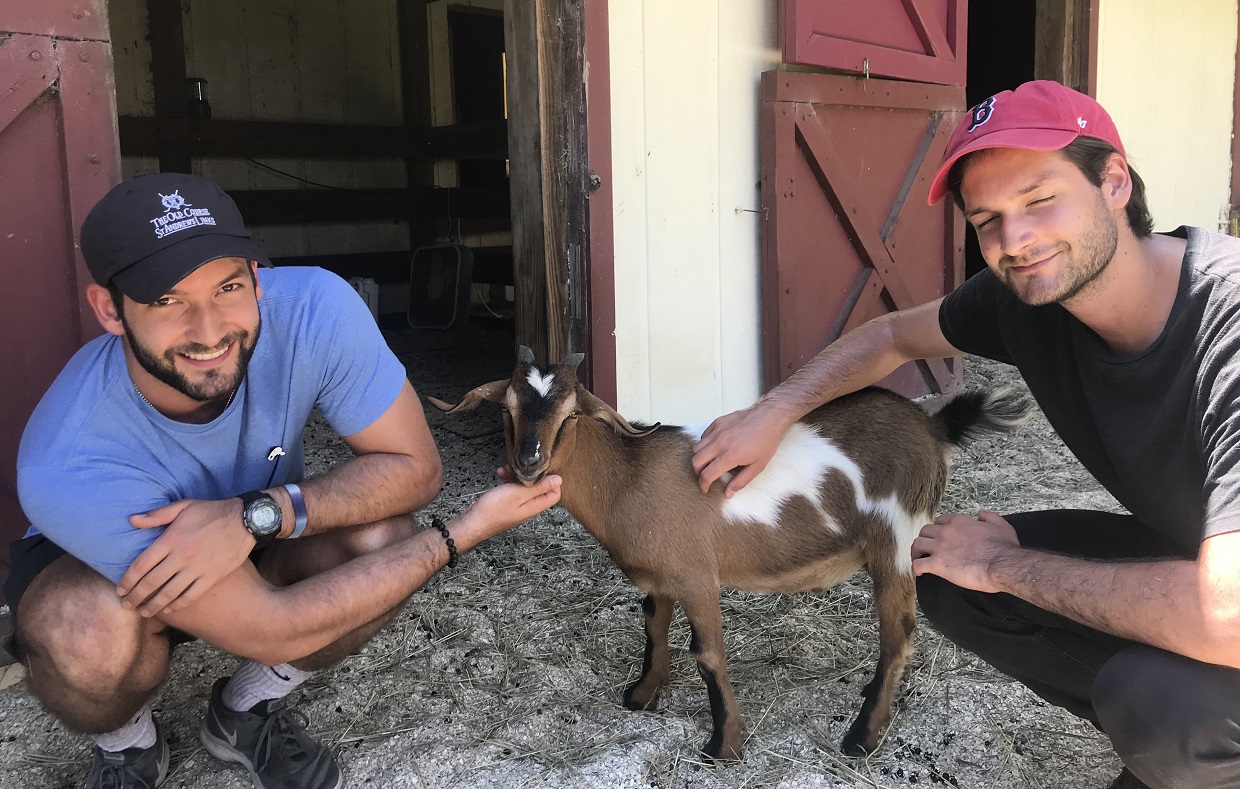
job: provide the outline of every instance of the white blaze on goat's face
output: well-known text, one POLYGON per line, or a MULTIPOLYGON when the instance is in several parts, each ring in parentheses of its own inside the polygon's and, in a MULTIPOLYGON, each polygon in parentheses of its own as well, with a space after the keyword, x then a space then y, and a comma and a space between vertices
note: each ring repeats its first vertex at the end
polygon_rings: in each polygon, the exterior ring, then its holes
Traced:
POLYGON ((549 396, 554 379, 554 374, 545 374, 536 369, 531 367, 527 376, 527 380, 531 387, 545 398, 549 396))
POLYGON ((566 375, 561 367, 545 373, 530 365, 528 369, 518 369, 510 383, 504 402, 507 409, 505 438, 509 451, 509 462, 519 478, 527 482, 534 480, 551 469, 557 455, 571 453, 574 431, 565 422, 576 415, 577 401, 570 381, 562 380, 557 388, 556 377, 566 375))

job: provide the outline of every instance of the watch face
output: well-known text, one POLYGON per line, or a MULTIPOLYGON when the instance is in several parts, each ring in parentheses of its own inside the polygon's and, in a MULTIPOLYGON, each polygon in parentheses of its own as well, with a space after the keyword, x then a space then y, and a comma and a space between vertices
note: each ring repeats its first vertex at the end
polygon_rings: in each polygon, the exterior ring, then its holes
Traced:
POLYGON ((248 520, 253 530, 260 534, 266 534, 276 531, 279 527, 281 519, 281 512, 277 503, 269 497, 264 497, 251 503, 246 511, 248 520))

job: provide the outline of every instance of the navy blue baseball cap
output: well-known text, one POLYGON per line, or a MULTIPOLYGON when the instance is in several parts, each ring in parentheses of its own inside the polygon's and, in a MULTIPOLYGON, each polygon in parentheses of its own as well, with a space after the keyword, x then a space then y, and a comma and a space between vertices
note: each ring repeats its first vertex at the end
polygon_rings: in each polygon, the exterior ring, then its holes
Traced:
POLYGON ((81 228, 80 247, 90 273, 101 286, 113 283, 128 297, 144 305, 156 301, 200 266, 220 258, 237 257, 271 266, 269 259, 251 238, 233 200, 214 182, 194 175, 175 173, 139 175, 114 187, 91 209, 81 228))

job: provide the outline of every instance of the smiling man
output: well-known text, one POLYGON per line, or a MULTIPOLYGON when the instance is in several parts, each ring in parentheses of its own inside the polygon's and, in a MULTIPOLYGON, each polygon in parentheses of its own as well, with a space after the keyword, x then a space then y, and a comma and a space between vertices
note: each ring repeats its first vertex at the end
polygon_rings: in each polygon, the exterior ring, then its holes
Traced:
POLYGON ((743 467, 726 488, 732 494, 765 467, 788 425, 823 402, 876 382, 906 361, 972 353, 1015 365, 1064 443, 1131 514, 1058 510, 1016 514, 945 515, 925 527, 911 548, 922 609, 939 630, 1048 700, 1094 723, 1110 737, 1125 767, 1113 788, 1212 789, 1240 786, 1240 361, 1240 241, 1190 226, 1154 234, 1141 183, 1107 112, 1090 98, 1054 82, 1038 81, 998 94, 975 107, 956 128, 929 191, 931 204, 950 193, 976 231, 987 268, 942 300, 873 320, 828 346, 793 376, 749 408, 717 419, 696 446, 693 464, 704 490, 729 469, 743 467))
POLYGON ((336 275, 310 268, 262 269, 267 256, 252 242, 231 199, 211 181, 187 175, 163 174, 133 178, 110 191, 89 214, 81 230, 81 250, 94 279, 85 294, 106 334, 82 347, 52 384, 26 426, 18 456, 18 493, 32 528, 12 546, 12 569, 4 591, 16 620, 12 651, 27 664, 29 688, 70 729, 94 735, 97 747, 84 787, 154 787, 165 779, 168 747, 148 704, 167 672, 173 646, 195 636, 245 659, 232 676, 215 682, 201 732, 203 743, 215 757, 244 766, 261 788, 333 789, 343 782, 332 752, 305 735, 306 719, 283 703, 291 690, 365 643, 395 615, 407 597, 460 552, 546 508, 558 499, 558 477, 529 488, 503 483, 440 530, 419 531, 409 513, 429 502, 439 490, 441 465, 417 397, 362 300, 336 275), (320 477, 304 481, 303 430, 315 406, 356 455, 320 477))

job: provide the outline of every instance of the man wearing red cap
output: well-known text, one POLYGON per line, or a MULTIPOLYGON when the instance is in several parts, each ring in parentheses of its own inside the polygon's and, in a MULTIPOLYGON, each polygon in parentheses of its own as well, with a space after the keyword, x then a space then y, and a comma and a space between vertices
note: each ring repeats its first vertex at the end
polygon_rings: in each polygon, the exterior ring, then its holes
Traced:
POLYGON ((1141 183, 1105 110, 1090 98, 1051 81, 1036 81, 981 102, 956 127, 929 191, 931 205, 949 193, 975 229, 988 268, 942 300, 875 319, 836 341, 753 406, 715 420, 695 448, 693 465, 704 491, 727 470, 743 467, 727 486, 729 496, 763 470, 787 426, 819 404, 876 382, 908 360, 973 354, 1016 365, 1059 437, 1131 514, 1059 510, 1016 514, 945 515, 925 527, 911 547, 921 607, 938 629, 1046 699, 1094 723, 1110 737, 1125 767, 1111 787, 1240 787, 1240 393, 1240 241, 1190 226, 1154 234, 1141 183))

